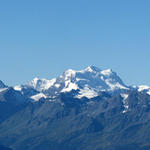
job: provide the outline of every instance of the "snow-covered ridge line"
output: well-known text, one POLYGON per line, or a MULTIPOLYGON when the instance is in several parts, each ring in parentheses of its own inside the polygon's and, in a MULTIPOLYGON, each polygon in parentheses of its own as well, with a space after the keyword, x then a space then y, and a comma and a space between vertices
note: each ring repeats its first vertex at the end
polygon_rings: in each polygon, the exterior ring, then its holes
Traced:
POLYGON ((148 94, 149 96, 150 94, 150 86, 145 85, 141 85, 139 86, 134 86, 135 90, 136 89, 140 92, 144 92, 148 94))
MULTIPOLYGON (((15 86, 14 89, 22 92, 27 91, 27 92, 25 93, 30 93, 30 98, 36 99, 40 98, 51 97, 55 96, 61 93, 69 92, 73 90, 77 90, 78 92, 79 93, 75 96, 78 98, 86 97, 88 98, 92 98, 98 96, 100 91, 111 92, 125 90, 129 90, 132 88, 124 84, 120 77, 115 72, 110 69, 107 69, 103 70, 98 68, 94 66, 89 66, 83 70, 75 71, 77 70, 70 69, 66 70, 63 74, 56 78, 50 80, 44 79, 35 78, 27 84, 19 86, 15 86), (33 89, 33 95, 30 90, 28 91, 27 90, 29 89, 33 89)), ((148 87, 139 86, 139 87, 134 88, 139 90, 140 91, 146 90, 149 95, 150 93, 150 87, 146 86, 148 87)))
POLYGON ((66 70, 63 74, 56 78, 50 80, 44 79, 35 78, 30 82, 24 85, 19 86, 15 86, 14 89, 20 91, 30 89, 28 88, 33 89, 37 91, 37 94, 33 93, 33 94, 29 91, 31 98, 35 99, 47 96, 55 96, 55 95, 60 93, 69 92, 73 90, 79 90, 78 95, 75 96, 79 98, 85 97, 90 98, 92 98, 98 96, 98 92, 103 91, 109 91, 122 90, 127 90, 128 88, 119 77, 117 74, 110 69, 102 70, 94 66, 90 66, 82 70, 77 71, 70 69, 66 70), (38 94, 43 92, 44 96, 42 94, 38 95, 38 94))

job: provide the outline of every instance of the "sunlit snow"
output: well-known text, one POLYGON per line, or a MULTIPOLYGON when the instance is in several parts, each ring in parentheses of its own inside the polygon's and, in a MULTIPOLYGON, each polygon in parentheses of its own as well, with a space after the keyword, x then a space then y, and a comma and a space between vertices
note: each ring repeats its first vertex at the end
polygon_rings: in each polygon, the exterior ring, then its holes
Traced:
POLYGON ((44 93, 40 93, 35 95, 30 97, 35 101, 37 101, 42 98, 46 98, 46 95, 42 94, 44 93))
POLYGON ((128 94, 121 94, 121 95, 123 99, 124 108, 125 108, 122 113, 126 113, 128 111, 129 107, 127 100, 128 96, 128 94))
MULTIPOLYGON (((62 92, 69 92, 73 90, 78 90, 79 92, 80 93, 76 96, 79 98, 85 97, 90 98, 96 97, 100 91, 106 91, 110 92, 115 90, 119 90, 123 89, 128 90, 129 88, 125 85, 124 85, 122 81, 117 74, 110 69, 104 70, 102 70, 94 66, 89 66, 83 70, 77 71, 70 69, 69 69, 63 73, 63 74, 58 77, 51 80, 35 78, 32 81, 25 85, 23 87, 32 88, 36 90, 41 93, 47 93, 45 94, 51 96, 51 94, 55 96, 57 93, 57 95, 62 92)), ((19 91, 22 90, 22 86, 15 86, 14 89, 19 91)), ((34 97, 33 98, 37 99, 42 95, 37 95, 34 97)))
POLYGON ((0 88, 0 92, 2 92, 8 89, 9 88, 0 88))

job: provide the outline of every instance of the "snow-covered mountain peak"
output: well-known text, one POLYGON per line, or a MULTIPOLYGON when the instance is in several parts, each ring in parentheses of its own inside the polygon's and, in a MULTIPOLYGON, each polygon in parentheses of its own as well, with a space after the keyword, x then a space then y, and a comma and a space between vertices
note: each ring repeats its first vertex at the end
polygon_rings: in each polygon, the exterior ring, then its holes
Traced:
MULTIPOLYGON (((97 96, 100 91, 104 91, 111 92, 118 90, 122 90, 123 89, 127 90, 128 88, 123 82, 117 74, 110 69, 104 70, 102 70, 94 66, 90 66, 80 71, 76 71, 71 69, 66 70, 63 74, 58 77, 51 80, 35 78, 32 81, 25 85, 21 86, 21 88, 31 88, 42 94, 36 96, 36 100, 39 97, 43 96, 43 94, 49 97, 52 96, 58 95, 58 94, 66 92, 69 92, 73 90, 78 90, 79 95, 76 95, 76 97, 80 98, 85 96, 85 97, 89 98, 97 96)), ((31 92, 29 92, 33 99, 34 95, 34 93, 32 96, 31 92)), ((20 87, 15 87, 20 90, 20 87)), ((35 91, 32 92, 35 93, 35 91)))
POLYGON ((0 79, 0 92, 2 92, 8 89, 8 85, 7 87, 0 79))
POLYGON ((85 69, 82 71, 93 72, 100 72, 102 70, 100 69, 99 68, 92 65, 90 66, 89 66, 85 69))
POLYGON ((35 88, 37 84, 41 79, 40 79, 36 77, 31 81, 30 80, 29 85, 33 86, 35 88))
POLYGON ((145 85, 142 85, 138 86, 133 86, 133 88, 138 90, 140 92, 146 92, 149 96, 150 94, 150 86, 145 85))
POLYGON ((42 78, 44 79, 40 79, 36 77, 37 78, 35 78, 27 84, 24 86, 29 87, 35 89, 38 91, 40 91, 40 92, 48 89, 52 86, 54 86, 52 85, 56 82, 56 78, 49 80, 42 78))
POLYGON ((32 81, 32 82, 37 83, 39 81, 37 80, 41 80, 37 77, 35 77, 32 81))
POLYGON ((71 69, 68 69, 68 70, 64 72, 63 76, 67 79, 70 78, 75 77, 76 71, 71 69))
POLYGON ((98 92, 103 91, 112 91, 125 89, 127 90, 128 88, 119 77, 117 74, 110 69, 104 70, 102 70, 94 66, 90 66, 80 71, 77 71, 70 69, 64 72, 63 76, 58 77, 56 80, 56 84, 60 86, 59 90, 61 91, 57 91, 57 93, 62 92, 68 92, 72 90, 79 90, 79 93, 80 95, 76 97, 82 97, 84 96, 90 98, 98 95, 98 92))
POLYGON ((15 89, 13 90, 20 91, 22 90, 22 87, 19 85, 17 85, 13 87, 15 89))

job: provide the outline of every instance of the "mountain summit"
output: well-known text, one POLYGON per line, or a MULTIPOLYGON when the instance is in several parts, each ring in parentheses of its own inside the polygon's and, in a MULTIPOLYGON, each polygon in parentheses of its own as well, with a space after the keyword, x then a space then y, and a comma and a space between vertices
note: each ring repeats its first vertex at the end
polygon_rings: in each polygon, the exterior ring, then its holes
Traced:
POLYGON ((6 88, 7 87, 0 79, 0 88, 6 88))
POLYGON ((28 89, 32 90, 36 90, 38 92, 32 94, 30 93, 31 98, 37 100, 43 97, 45 98, 52 97, 59 95, 61 93, 69 92, 73 90, 77 90, 78 92, 79 93, 75 96, 78 98, 87 97, 87 98, 91 98, 95 97, 99 95, 99 92, 103 91, 112 92, 120 90, 128 90, 128 86, 126 86, 117 74, 110 69, 104 70, 102 70, 94 66, 89 66, 83 70, 77 71, 70 69, 66 70, 63 74, 56 78, 49 80, 45 79, 41 79, 35 78, 30 82, 28 84, 19 86, 15 86, 14 89, 23 91, 27 91, 28 89))

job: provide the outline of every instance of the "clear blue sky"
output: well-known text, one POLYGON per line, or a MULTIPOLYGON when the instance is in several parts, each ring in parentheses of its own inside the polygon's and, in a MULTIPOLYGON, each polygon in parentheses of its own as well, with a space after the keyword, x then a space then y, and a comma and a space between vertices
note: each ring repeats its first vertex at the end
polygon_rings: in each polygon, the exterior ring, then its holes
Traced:
POLYGON ((71 68, 77 70, 82 69, 92 64, 102 69, 111 68, 118 73, 125 83, 130 84, 145 84, 150 85, 150 0, 69 0, 4 0, 0 2, 0 79, 9 85, 12 85, 24 83, 35 77, 47 78, 50 79, 61 74, 65 70, 71 68))

